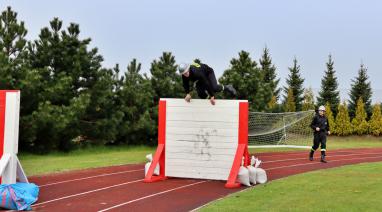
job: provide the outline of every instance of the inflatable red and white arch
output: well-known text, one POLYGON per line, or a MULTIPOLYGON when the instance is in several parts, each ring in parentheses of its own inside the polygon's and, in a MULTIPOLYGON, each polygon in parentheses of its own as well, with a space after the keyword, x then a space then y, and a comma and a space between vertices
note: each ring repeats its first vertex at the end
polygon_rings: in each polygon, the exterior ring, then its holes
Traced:
POLYGON ((11 184, 16 183, 16 178, 21 182, 28 182, 27 178, 17 157, 18 149, 19 122, 20 100, 20 91, 16 90, 0 90, 0 156, 1 154, 0 166, 1 184, 11 184))
POLYGON ((248 100, 217 100, 215 105, 211 105, 208 100, 195 99, 188 103, 183 99, 160 99, 159 106, 158 145, 153 161, 145 177, 145 182, 153 182, 171 177, 203 179, 222 180, 227 180, 226 187, 231 188, 241 186, 236 180, 243 156, 245 158, 245 166, 249 163, 248 148, 248 100), (158 163, 160 167, 160 172, 159 176, 153 176, 154 169, 158 163))

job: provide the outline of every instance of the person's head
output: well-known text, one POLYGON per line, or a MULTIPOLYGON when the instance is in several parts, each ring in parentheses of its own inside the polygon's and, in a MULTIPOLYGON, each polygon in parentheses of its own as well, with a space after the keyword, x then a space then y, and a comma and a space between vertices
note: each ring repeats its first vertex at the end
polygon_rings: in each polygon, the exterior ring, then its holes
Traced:
POLYGON ((321 105, 318 110, 319 111, 319 115, 322 116, 324 115, 326 110, 325 107, 326 106, 321 105))
POLYGON ((180 63, 178 67, 179 73, 186 77, 189 77, 189 72, 190 64, 184 63, 180 63))

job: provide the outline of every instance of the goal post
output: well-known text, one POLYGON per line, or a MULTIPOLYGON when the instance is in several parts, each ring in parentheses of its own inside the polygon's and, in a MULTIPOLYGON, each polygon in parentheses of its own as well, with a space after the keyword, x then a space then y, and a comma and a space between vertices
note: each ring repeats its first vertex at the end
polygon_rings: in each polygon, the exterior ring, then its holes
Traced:
POLYGON ((312 109, 308 111, 280 113, 274 113, 252 112, 249 113, 249 129, 248 138, 249 148, 298 148, 309 149, 311 145, 313 137, 312 129, 310 127, 312 119, 315 113, 312 109))

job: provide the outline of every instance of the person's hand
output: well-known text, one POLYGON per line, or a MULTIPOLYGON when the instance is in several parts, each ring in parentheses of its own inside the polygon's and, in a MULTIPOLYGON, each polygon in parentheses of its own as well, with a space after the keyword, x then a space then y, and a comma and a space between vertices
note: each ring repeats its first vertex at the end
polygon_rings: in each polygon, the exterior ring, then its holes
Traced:
POLYGON ((330 131, 327 132, 329 136, 331 133, 330 131))
POLYGON ((320 128, 318 127, 316 127, 316 131, 320 131, 320 128))
POLYGON ((216 98, 212 97, 210 99, 211 104, 214 105, 215 105, 215 99, 216 98))
POLYGON ((190 102, 191 98, 191 95, 189 94, 187 94, 185 98, 186 103, 187 102, 190 102))

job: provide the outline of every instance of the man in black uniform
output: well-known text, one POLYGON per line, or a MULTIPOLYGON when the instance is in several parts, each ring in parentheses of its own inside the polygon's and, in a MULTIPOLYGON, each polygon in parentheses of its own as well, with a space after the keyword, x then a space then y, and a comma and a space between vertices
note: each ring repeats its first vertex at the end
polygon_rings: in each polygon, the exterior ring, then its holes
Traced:
POLYGON ((327 163, 326 158, 325 160, 326 152, 326 135, 330 135, 329 124, 328 120, 324 113, 325 113, 325 107, 320 105, 317 116, 316 114, 311 124, 311 127, 314 131, 314 139, 312 148, 310 152, 309 157, 310 161, 313 161, 313 157, 314 153, 318 148, 321 143, 321 162, 326 163, 327 163))
POLYGON ((233 96, 236 96, 236 91, 232 85, 218 85, 213 69, 208 66, 208 65, 200 63, 195 63, 191 64, 179 64, 179 71, 182 75, 183 85, 186 95, 185 100, 189 103, 191 99, 190 90, 190 80, 192 83, 196 82, 196 90, 199 98, 204 99, 209 98, 212 105, 216 104, 215 103, 215 92, 219 92, 223 91, 227 92, 233 96))

